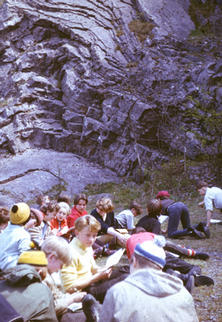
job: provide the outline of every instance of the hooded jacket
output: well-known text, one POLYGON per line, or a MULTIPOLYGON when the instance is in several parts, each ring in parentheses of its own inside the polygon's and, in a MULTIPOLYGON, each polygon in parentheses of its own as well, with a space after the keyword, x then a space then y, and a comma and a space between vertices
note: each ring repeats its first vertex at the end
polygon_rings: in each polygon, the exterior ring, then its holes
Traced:
POLYGON ((4 280, 0 282, 0 294, 4 296, 4 297, 19 314, 23 317, 24 321, 36 321, 53 322, 58 321, 56 316, 52 294, 50 290, 46 285, 41 282, 41 278, 33 266, 23 264, 7 270, 3 273, 4 280))
POLYGON ((109 322, 139 322, 143 321, 158 322, 194 322, 198 321, 192 297, 188 291, 184 287, 182 283, 178 278, 154 269, 149 268, 147 269, 140 269, 131 274, 123 281, 114 285, 107 293, 103 304, 100 316, 100 322, 104 321, 109 322))

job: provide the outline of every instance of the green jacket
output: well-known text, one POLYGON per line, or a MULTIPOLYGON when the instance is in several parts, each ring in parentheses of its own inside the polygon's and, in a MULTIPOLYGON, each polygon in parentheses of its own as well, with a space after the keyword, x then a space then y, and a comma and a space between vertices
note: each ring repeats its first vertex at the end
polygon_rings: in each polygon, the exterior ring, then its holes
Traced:
POLYGON ((41 278, 33 266, 23 264, 25 265, 19 265, 4 272, 4 280, 0 281, 0 292, 11 305, 24 319, 24 321, 36 321, 53 322, 58 321, 56 315, 55 311, 53 298, 52 294, 50 290, 46 285, 41 282, 41 278))

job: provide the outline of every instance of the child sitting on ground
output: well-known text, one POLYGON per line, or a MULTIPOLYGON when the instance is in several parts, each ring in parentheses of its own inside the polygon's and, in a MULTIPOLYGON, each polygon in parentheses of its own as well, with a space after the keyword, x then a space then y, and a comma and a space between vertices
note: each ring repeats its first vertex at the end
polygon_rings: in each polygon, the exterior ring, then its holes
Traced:
POLYGON ((142 212, 141 205, 136 202, 137 201, 132 201, 129 207, 129 209, 126 209, 122 211, 117 215, 114 217, 117 219, 119 226, 119 228, 124 228, 128 230, 128 232, 132 232, 135 228, 134 221, 134 217, 139 216, 142 212))
POLYGON ((10 219, 9 216, 9 211, 8 207, 5 202, 1 200, 0 203, 0 233, 6 228, 10 219))
POLYGON ((30 210, 29 206, 25 203, 21 202, 13 205, 10 210, 10 222, 0 235, 0 269, 5 270, 16 266, 19 255, 26 250, 30 249, 31 240, 30 235, 25 229, 25 224, 29 221, 30 215, 30 210))
POLYGON ((84 194, 77 194, 74 199, 74 206, 71 211, 71 214, 67 217, 68 227, 70 228, 74 227, 75 223, 75 221, 79 218, 89 213, 86 210, 86 206, 88 202, 88 199, 86 195, 84 194))
POLYGON ((68 204, 65 202, 60 202, 57 204, 55 217, 50 221, 50 227, 51 225, 52 232, 54 235, 61 236, 67 233, 69 229, 67 223, 67 216, 68 216, 70 212, 70 208, 68 204))
POLYGON ((37 226, 29 228, 29 232, 31 235, 36 247, 40 248, 43 242, 48 236, 53 235, 52 230, 50 225, 50 221, 54 218, 57 210, 57 203, 54 201, 50 201, 49 203, 42 206, 41 205, 40 211, 42 212, 43 216, 43 220, 39 226, 37 226))
POLYGON ((96 203, 96 207, 91 213, 91 215, 95 217, 99 222, 101 224, 101 228, 97 240, 105 244, 109 242, 113 242, 111 243, 116 244, 118 243, 121 246, 125 247, 127 238, 115 229, 118 229, 119 227, 118 221, 116 219, 113 211, 114 207, 111 199, 106 197, 101 197, 96 203))
POLYGON ((91 215, 86 215, 77 219, 75 223, 75 233, 76 237, 71 241, 70 246, 72 249, 72 261, 70 265, 64 265, 61 271, 61 276, 63 284, 65 291, 72 293, 78 290, 83 290, 87 287, 96 282, 109 278, 111 274, 111 269, 100 268, 96 263, 93 256, 93 251, 92 246, 96 239, 97 234, 101 227, 99 222, 91 215))
POLYGON ((77 292, 72 294, 66 293, 65 294, 57 287, 56 283, 51 274, 58 271, 62 268, 63 264, 68 265, 70 264, 72 259, 70 247, 68 243, 63 237, 52 236, 47 238, 43 243, 41 249, 46 255, 48 262, 48 273, 44 281, 51 290, 54 298, 55 308, 57 316, 61 316, 63 314, 67 311, 69 305, 76 302, 80 302, 86 293, 84 292, 77 292))

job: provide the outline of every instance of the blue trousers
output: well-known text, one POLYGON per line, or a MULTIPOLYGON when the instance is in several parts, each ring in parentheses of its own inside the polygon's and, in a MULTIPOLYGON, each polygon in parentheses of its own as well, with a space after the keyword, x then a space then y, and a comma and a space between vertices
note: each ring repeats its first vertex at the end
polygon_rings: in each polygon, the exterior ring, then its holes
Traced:
POLYGON ((175 238, 185 236, 189 234, 191 226, 190 223, 190 215, 187 206, 182 202, 175 202, 175 203, 169 206, 168 209, 168 214, 169 218, 168 225, 168 237, 175 238), (178 227, 181 220, 183 230, 178 230, 178 227))

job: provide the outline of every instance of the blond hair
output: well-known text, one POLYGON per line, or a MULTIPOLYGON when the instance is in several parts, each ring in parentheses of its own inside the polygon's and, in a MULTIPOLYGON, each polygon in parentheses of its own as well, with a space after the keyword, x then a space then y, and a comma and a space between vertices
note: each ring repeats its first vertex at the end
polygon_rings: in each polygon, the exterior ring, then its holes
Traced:
POLYGON ((81 231, 86 227, 89 227, 90 231, 93 232, 97 232, 101 229, 101 225, 96 219, 96 218, 90 215, 85 215, 83 216, 78 218, 75 222, 75 229, 80 232, 81 231))
POLYGON ((45 252, 46 256, 47 255, 53 254, 66 265, 68 265, 70 264, 72 259, 70 247, 68 243, 64 238, 56 236, 51 236, 47 238, 46 238, 44 242, 42 243, 41 250, 45 252))
POLYGON ((69 215, 71 211, 69 204, 65 202, 59 202, 58 205, 58 209, 57 213, 60 209, 61 210, 65 211, 67 215, 69 215))
POLYGON ((103 197, 99 199, 96 203, 96 207, 100 210, 105 212, 108 213, 112 211, 113 211, 114 207, 111 199, 106 197, 103 197))

